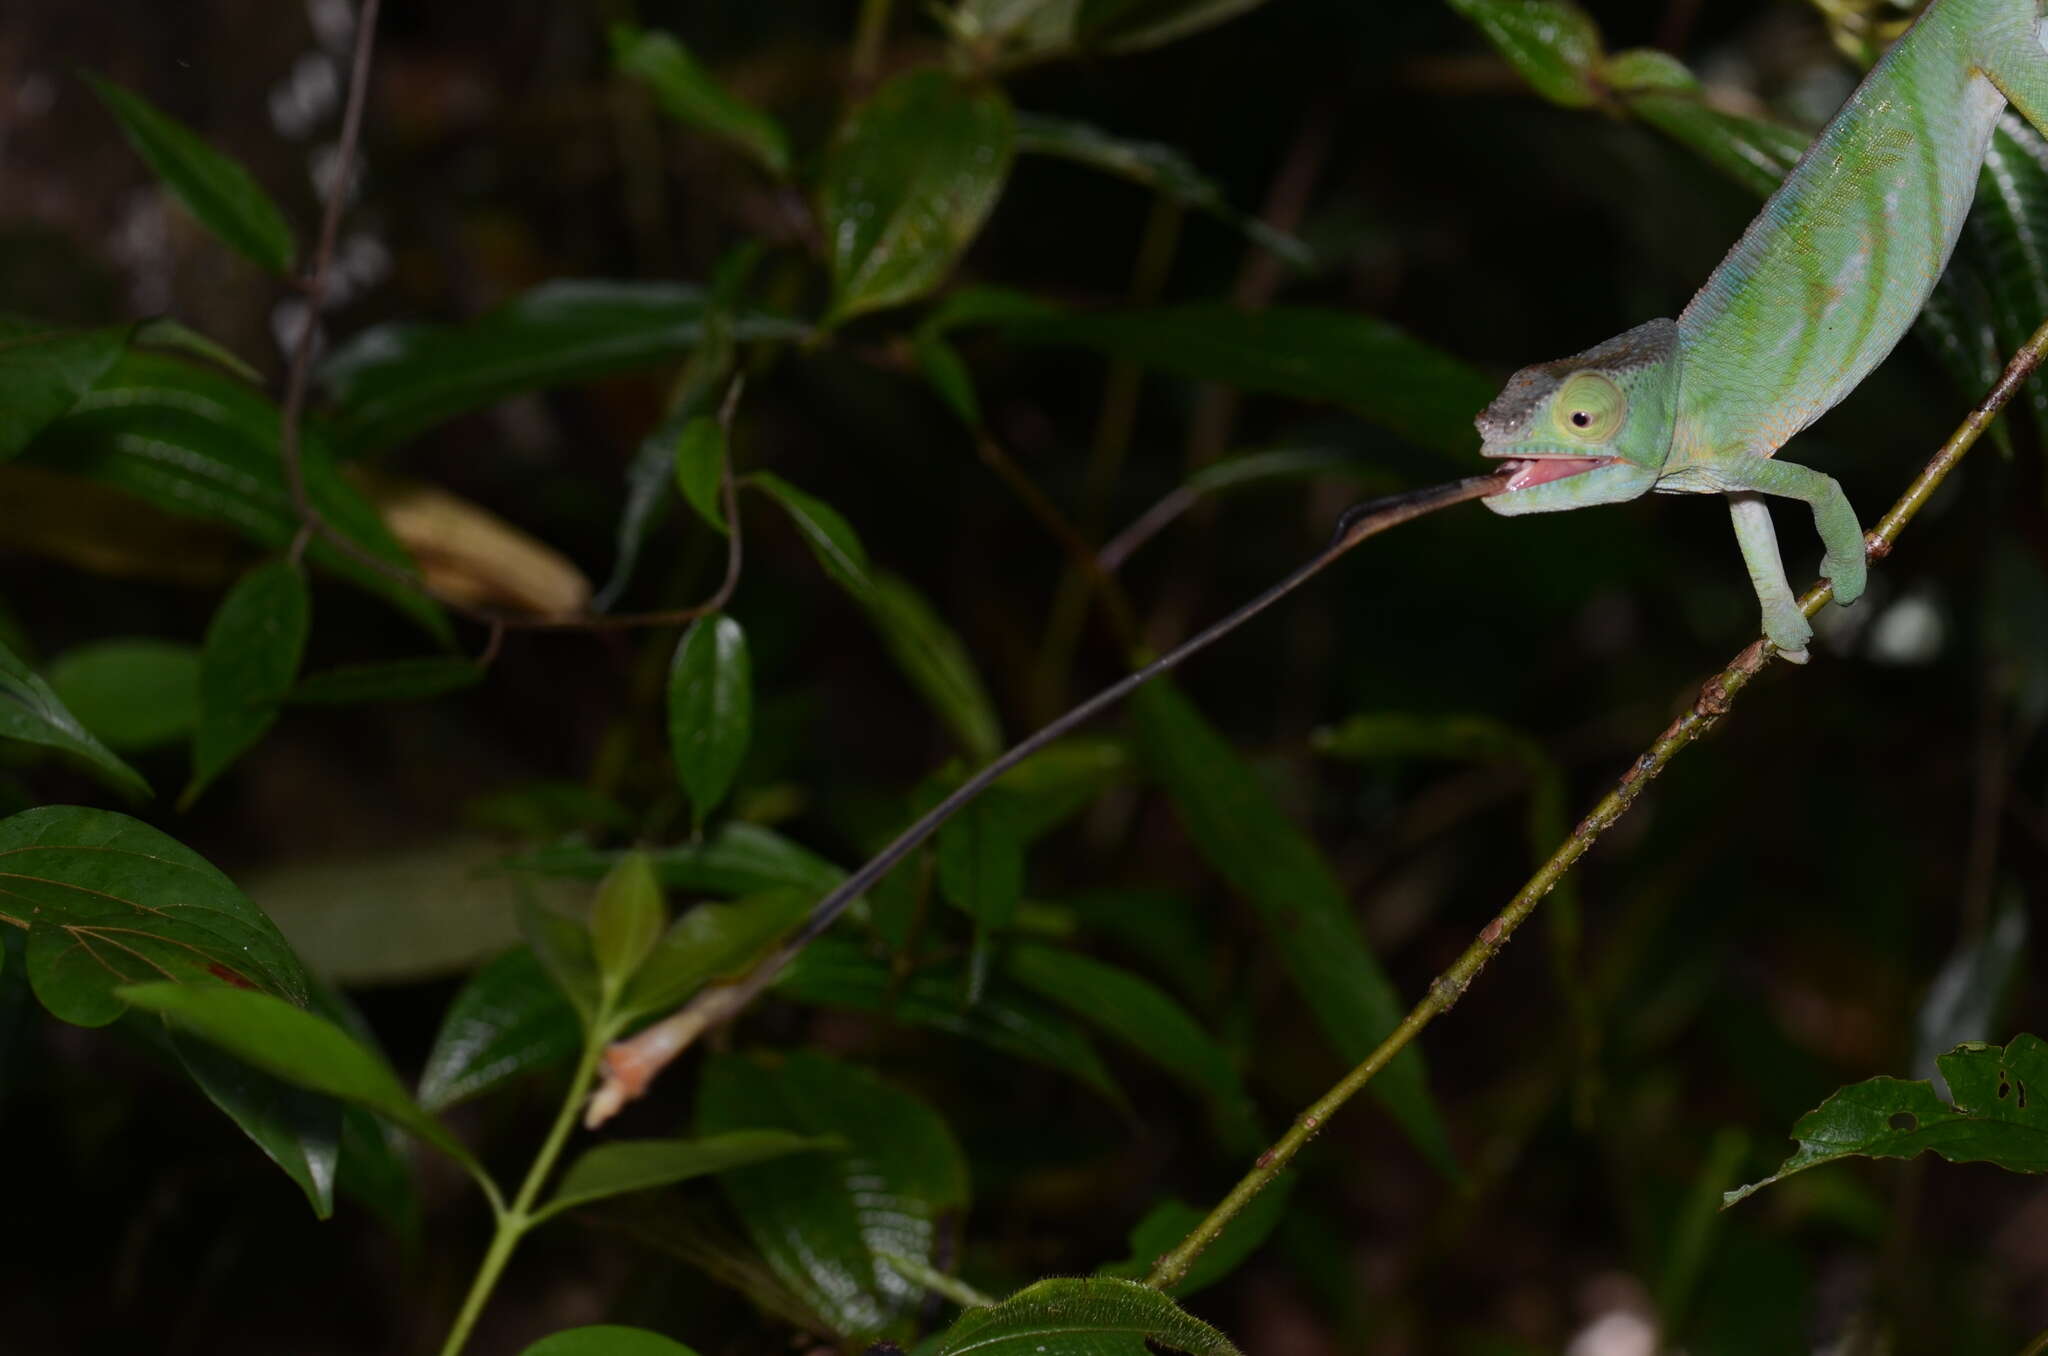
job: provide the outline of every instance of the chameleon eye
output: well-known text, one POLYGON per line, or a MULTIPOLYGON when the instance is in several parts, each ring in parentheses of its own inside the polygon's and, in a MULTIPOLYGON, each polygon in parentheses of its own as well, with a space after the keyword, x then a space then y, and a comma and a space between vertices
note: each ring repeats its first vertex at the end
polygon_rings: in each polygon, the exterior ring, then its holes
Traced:
POLYGON ((1559 391, 1553 406, 1556 421, 1562 433, 1578 442, 1600 443, 1611 439, 1619 430, 1625 418, 1627 406, 1627 395, 1611 380, 1595 372, 1580 372, 1571 377, 1559 391))

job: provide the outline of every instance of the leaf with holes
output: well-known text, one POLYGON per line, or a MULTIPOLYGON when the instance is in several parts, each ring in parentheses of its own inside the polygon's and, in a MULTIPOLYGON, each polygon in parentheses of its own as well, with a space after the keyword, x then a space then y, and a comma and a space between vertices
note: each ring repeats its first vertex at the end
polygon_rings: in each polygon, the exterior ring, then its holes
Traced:
POLYGON ((1881 1076, 1841 1089, 1797 1122, 1791 1134, 1800 1146, 1771 1176, 1724 1194, 1724 1207, 1798 1172, 1847 1157, 1913 1158, 1929 1150, 1952 1162, 1987 1162, 2016 1173, 2048 1173, 2048 1042, 2024 1033, 2002 1047, 1981 1043, 1964 1044, 1935 1061, 1954 1101, 1944 1102, 1931 1083, 1881 1076))
POLYGON ((1195 1356, 1240 1356, 1237 1348, 1221 1332, 1187 1314, 1162 1292, 1124 1278, 1055 1278, 1035 1283, 996 1305, 966 1312, 939 1339, 932 1356, 1032 1356, 1053 1351, 1068 1356, 1138 1356, 1163 1351, 1195 1356))
POLYGON ((29 929, 26 970, 39 1001, 60 1019, 85 1026, 105 1025, 123 1013, 116 986, 155 979, 218 980, 304 1004, 309 988, 303 967, 274 925, 231 881, 197 854, 152 827, 117 813, 78 807, 39 807, 0 821, 0 919, 29 929))
POLYGON ((0 738, 59 749, 84 760, 107 782, 132 796, 147 797, 152 793, 145 780, 99 741, 61 701, 54 689, 4 646, 0 646, 0 738))

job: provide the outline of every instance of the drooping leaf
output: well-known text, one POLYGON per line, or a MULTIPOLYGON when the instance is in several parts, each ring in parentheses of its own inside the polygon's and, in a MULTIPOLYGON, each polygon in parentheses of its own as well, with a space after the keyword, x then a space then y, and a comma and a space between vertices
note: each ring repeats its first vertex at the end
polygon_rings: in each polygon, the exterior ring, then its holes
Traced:
POLYGON ((340 1148, 336 1179, 339 1189, 367 1207, 399 1243, 408 1257, 416 1255, 420 1242, 423 1210, 404 1133, 363 1106, 346 1103, 342 1108, 340 1148))
POLYGON ((886 571, 871 570, 868 589, 857 593, 895 662, 952 731, 965 753, 979 762, 994 757, 1002 748, 1001 730, 991 700, 979 674, 960 639, 916 589, 902 578, 886 571))
POLYGON ((199 722, 194 735, 193 774, 180 802, 186 805, 270 728, 297 675, 310 623, 310 604, 303 576, 292 562, 276 559, 251 569, 226 595, 209 624, 201 657, 199 722))
POLYGON ((631 851, 621 858, 600 884, 590 917, 591 952, 604 994, 614 996, 623 990, 660 938, 667 924, 667 908, 649 858, 644 851, 631 851))
MULTIPOLYGON (((1132 704, 1144 757, 1168 790, 1193 846, 1261 916, 1268 937, 1333 1048, 1348 1065, 1361 1062, 1404 1015, 1400 998, 1361 934, 1333 872, 1314 843, 1287 819, 1248 766, 1171 684, 1156 681, 1135 693, 1132 704)), ((1393 1059, 1370 1086, 1427 1157, 1446 1172, 1456 1172, 1446 1131, 1428 1089, 1420 1052, 1411 1046, 1393 1059)))
POLYGON ((893 78, 850 114, 827 156, 819 189, 819 213, 827 241, 835 294, 827 325, 839 324, 862 313, 916 299, 940 285, 979 230, 1001 190, 1009 168, 1013 133, 1011 108, 999 88, 973 85, 939 68, 924 67, 893 78))
MULTIPOLYGON (((821 896, 845 877, 843 870, 774 831, 746 822, 729 822, 699 842, 649 850, 661 882, 668 888, 735 897, 783 888, 806 890, 821 896)), ((605 874, 621 854, 579 845, 563 845, 508 860, 504 865, 514 870, 595 880, 605 874)))
POLYGON ((169 1042, 181 1064, 202 1092, 302 1189, 317 1219, 332 1217, 341 1130, 341 1103, 274 1077, 205 1042, 174 1034, 169 1042))
POLYGON ((656 943, 615 1008, 623 1018, 665 1011, 686 999, 710 981, 740 975, 807 915, 817 896, 808 891, 784 888, 757 894, 728 904, 703 902, 685 911, 656 943))
MULTIPOLYGON (((1226 1224, 1218 1236, 1194 1261, 1183 1279, 1167 1292, 1183 1300, 1225 1278, 1267 1242, 1284 1215, 1298 1177, 1285 1176, 1269 1184, 1226 1224)), ((1103 1268, 1101 1274, 1140 1280, 1149 1275, 1158 1259, 1180 1243, 1205 1217, 1206 1213, 1177 1199, 1169 1199, 1152 1208, 1127 1235, 1132 1254, 1126 1260, 1103 1268)))
POLYGON ((168 316, 156 316, 137 324, 131 340, 134 344, 198 358, 252 385, 259 385, 263 379, 261 373, 224 345, 168 316))
POLYGON ((289 274, 297 252, 292 233, 281 211, 242 165, 211 147, 199 135, 140 96, 99 77, 87 75, 88 82, 119 123, 127 140, 174 196, 219 240, 272 273, 289 274))
POLYGON ((1089 123, 1020 112, 1016 119, 1016 149, 1019 153, 1048 155, 1070 160, 1131 180, 1187 208, 1203 212, 1238 229, 1268 251, 1298 267, 1308 267, 1314 260, 1306 245, 1291 234, 1276 230, 1232 205, 1215 182, 1203 175, 1181 151, 1165 144, 1115 136, 1089 123))
POLYGON ((136 638, 98 642, 63 652, 49 665, 49 686, 84 726, 113 749, 136 751, 159 747, 190 734, 198 721, 199 648, 181 643, 136 638))
POLYGON ((678 643, 669 673, 667 699, 670 750, 678 776, 691 803, 694 821, 699 829, 729 791, 745 755, 752 733, 752 683, 750 658, 745 634, 737 620, 713 613, 692 623, 678 643))
POLYGON ((1577 5, 1566 0, 1448 0, 1453 8, 1472 22, 1543 98, 1565 107, 1588 107, 1601 99, 1597 76, 1602 59, 1602 43, 1596 23, 1577 5))
POLYGON ((467 1166, 474 1166, 474 1158, 444 1127, 411 1099, 383 1059, 334 1022, 261 992, 215 984, 152 983, 120 987, 116 997, 137 1008, 162 1014, 173 1027, 210 1042, 238 1058, 292 1084, 361 1105, 407 1129, 467 1166))
POLYGON ((8 649, 0 645, 0 738, 58 749, 84 760, 107 782, 131 796, 146 797, 152 794, 147 782, 100 741, 60 699, 55 690, 8 649))
MULTIPOLYGON (((24 457, 24 461, 131 494, 169 513, 228 524, 265 549, 283 551, 301 531, 279 456, 279 411, 265 396, 234 378, 163 354, 130 351, 111 367, 70 413, 50 426, 24 457)), ((417 573, 368 500, 337 472, 326 435, 316 423, 303 429, 301 459, 309 499, 324 520, 361 550, 407 575, 417 573)), ((348 557, 316 533, 305 549, 308 561, 387 599, 443 641, 449 638, 445 616, 413 583, 385 576, 348 557)))
POLYGON ((1911 1159, 1929 1150, 1952 1162, 1988 1162, 2015 1173, 2048 1173, 2048 1042, 2025 1033, 2002 1047, 1976 1042, 1963 1045, 1936 1060, 1954 1103, 1943 1101, 1930 1083, 1880 1076, 1839 1090, 1797 1122, 1791 1134, 1800 1147, 1769 1177, 1725 1194, 1723 1206, 1734 1204, 1759 1189, 1815 1166, 1854 1156, 1911 1159))
POLYGON ((595 1325, 561 1331, 528 1346, 520 1356, 697 1356, 692 1349, 662 1335, 646 1329, 616 1325, 595 1325))
POLYGON ((787 136, 775 121, 728 91, 672 35, 644 30, 629 24, 615 22, 609 30, 614 66, 622 73, 644 82, 653 92, 661 108, 672 117, 740 146, 777 177, 786 177, 791 164, 787 136))
POLYGON ((755 472, 747 478, 747 484, 766 492, 786 511, 827 574, 856 598, 865 599, 872 590, 867 554, 856 533, 837 510, 769 472, 755 472))
POLYGON ((836 1136, 847 1146, 838 1152, 815 1152, 721 1174, 721 1183, 753 1242, 784 1282, 845 1336, 876 1336, 891 1332, 922 1297, 922 1291, 877 1257, 884 1253, 929 1261, 939 1216, 965 1207, 969 1193, 965 1160, 942 1120, 922 1101, 853 1066, 814 1053, 798 1051, 772 1067, 738 1055, 715 1055, 706 1062, 700 1087, 697 1131, 704 1136, 751 1129, 782 1129, 805 1137, 836 1136))
POLYGON ((687 1180, 790 1155, 843 1148, 843 1142, 832 1136, 805 1136, 782 1130, 739 1130, 692 1139, 611 1141, 587 1150, 567 1170, 551 1198, 537 1212, 542 1217, 613 1196, 670 1186, 687 1180))
POLYGON ((40 1002, 61 1020, 88 1026, 104 1025, 122 1014, 116 986, 155 979, 218 980, 305 1003, 309 989, 304 969, 278 931, 230 880, 195 853, 152 827, 120 814, 87 808, 54 806, 31 809, 0 822, 0 917, 28 929, 27 974, 40 1002))
POLYGON ((1035 1356, 1056 1351, 1063 1356, 1145 1356, 1147 1352, 1166 1351, 1195 1356, 1239 1356, 1238 1350, 1222 1333, 1184 1312, 1162 1292, 1124 1278, 1053 1278, 1032 1285, 994 1306, 966 1311, 938 1341, 932 1356, 1035 1356))
POLYGON ((728 453, 727 438, 723 425, 714 417, 706 415, 693 418, 686 422, 676 440, 673 464, 675 481, 683 497, 706 523, 723 534, 729 530, 724 520, 720 489, 728 453))
POLYGON ((23 450, 48 424, 67 413, 121 355, 129 333, 128 326, 79 331, 58 329, 25 317, 0 314, 0 461, 12 457, 23 450))
POLYGON ((428 1111, 437 1112, 481 1094, 527 1072, 562 1062, 576 1053, 581 1037, 576 1011, 549 977, 531 947, 518 947, 479 969, 448 1006, 420 1077, 416 1098, 428 1111))
POLYGON ((425 656, 414 658, 343 666, 300 677, 285 697, 293 705, 347 705, 373 702, 421 700, 474 686, 481 681, 486 671, 472 660, 451 656, 425 656))
POLYGON ((1259 6, 1265 0, 1079 0, 1074 25, 1081 41, 1089 46, 1116 51, 1134 51, 1162 45, 1220 23, 1259 6))
MULTIPOLYGON (((686 353, 704 339, 707 299, 699 288, 670 283, 559 279, 535 288, 489 314, 463 325, 394 325, 372 328, 337 348, 320 367, 320 381, 336 404, 336 441, 345 456, 398 443, 438 423, 520 393, 551 388, 660 363, 686 353)), ((801 338, 804 326, 764 312, 746 311, 734 315, 730 332, 736 341, 801 338)))

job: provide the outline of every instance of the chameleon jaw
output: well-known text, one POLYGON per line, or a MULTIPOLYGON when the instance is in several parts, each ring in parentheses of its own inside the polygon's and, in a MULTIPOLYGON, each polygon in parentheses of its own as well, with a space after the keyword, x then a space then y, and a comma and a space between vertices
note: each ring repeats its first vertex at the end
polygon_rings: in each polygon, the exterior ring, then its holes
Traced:
POLYGON ((1619 459, 1611 457, 1578 457, 1555 454, 1540 454, 1535 456, 1504 459, 1501 473, 1507 475, 1508 479, 1501 493, 1510 493, 1578 475, 1612 464, 1619 459))

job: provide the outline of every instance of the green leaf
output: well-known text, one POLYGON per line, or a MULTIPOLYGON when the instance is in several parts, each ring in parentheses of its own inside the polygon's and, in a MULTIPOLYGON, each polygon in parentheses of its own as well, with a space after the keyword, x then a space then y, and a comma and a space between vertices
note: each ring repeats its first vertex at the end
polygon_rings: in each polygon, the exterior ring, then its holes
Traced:
POLYGON ((726 796, 743 761, 752 733, 752 695, 751 666, 745 633, 738 622, 720 613, 693 621, 676 647, 668 679, 667 704, 670 748, 677 774, 691 804, 694 822, 700 831, 709 815, 726 796))
POLYGON ((102 810, 51 806, 28 810, 0 822, 0 918, 29 930, 26 971, 38 998, 53 1015, 78 1025, 101 1026, 120 1016, 123 1009, 113 990, 122 984, 164 978, 198 981, 211 978, 264 991, 299 1004, 307 1001, 308 981, 302 966, 274 925, 222 874, 185 846, 137 820, 102 810))
POLYGON ((1096 1277, 1054 1279, 1037 1282, 993 1307, 965 1311, 939 1341, 932 1356, 1036 1356, 1053 1351, 1062 1356, 1145 1356, 1146 1352, 1163 1350, 1195 1356, 1239 1356, 1238 1349, 1219 1331, 1185 1313, 1164 1293, 1130 1280, 1096 1277))
POLYGON ((280 210, 241 164, 213 149, 193 131, 136 94, 97 76, 84 77, 119 123, 129 143, 193 216, 222 242, 264 268, 281 275, 291 272, 296 251, 292 232, 280 210))
POLYGON ((60 330, 24 317, 0 314, 0 461, 21 452, 44 428, 72 409, 122 354, 130 329, 124 326, 85 331, 60 330))
MULTIPOLYGON (((1135 693, 1132 704, 1144 756, 1169 792, 1192 846, 1258 911, 1270 940, 1334 1050, 1347 1065, 1361 1062, 1403 1017, 1404 1005, 1360 933, 1340 884, 1315 844, 1288 820, 1249 767, 1170 683, 1155 682, 1135 693)), ((1411 1046, 1393 1059, 1370 1086, 1428 1158, 1448 1174, 1457 1172, 1446 1132, 1428 1088, 1420 1052, 1411 1046)))
POLYGON ((1001 730, 987 689, 960 639, 916 589, 899 576, 878 569, 870 572, 868 589, 857 593, 896 664, 951 730, 963 751, 978 762, 993 758, 1002 748, 1001 730))
POLYGON ((58 749, 81 758, 98 772, 102 779, 131 796, 148 797, 153 793, 145 780, 104 745, 75 716, 48 683, 34 673, 12 651, 0 645, 0 738, 58 749))
POLYGON ((1042 154, 1070 160, 1133 181, 1187 208, 1203 212, 1239 230, 1274 255, 1298 267, 1310 267, 1315 261, 1307 246, 1293 235, 1274 229, 1232 205, 1215 182, 1203 175, 1181 151, 1165 144, 1115 136, 1089 123, 1026 113, 1017 114, 1015 150, 1022 154, 1042 154))
POLYGON ((403 1133, 362 1106, 343 1105, 337 1182, 340 1189, 367 1207, 403 1247, 406 1259, 417 1255, 422 1228, 420 1195, 411 1167, 411 1151, 403 1133))
POLYGON ((573 1056, 581 1044, 577 1012, 550 978, 531 947, 518 947, 477 970, 448 1006, 420 1077, 416 1100, 435 1113, 477 1096, 527 1072, 556 1064, 573 1056))
POLYGON ((302 1189, 317 1219, 326 1219, 332 1216, 341 1131, 341 1105, 332 1099, 271 1076, 206 1043, 174 1034, 169 1042, 178 1059, 202 1092, 302 1189))
MULTIPOLYGON (((840 868, 768 828, 742 822, 728 822, 702 841, 649 850, 661 882, 668 888, 737 897, 786 887, 810 891, 815 898, 831 890, 846 875, 840 868)), ((621 854, 580 845, 563 845, 506 861, 507 868, 544 875, 597 879, 607 872, 621 854)))
POLYGON ((299 668, 310 623, 310 602, 302 575, 293 563, 276 559, 249 570, 225 597, 208 626, 201 658, 199 723, 194 734, 193 775, 180 801, 188 806, 224 769, 261 738, 277 718, 279 706, 290 691, 299 668))
POLYGON ((721 500, 721 483, 728 456, 728 442, 724 426, 718 418, 704 414, 686 422, 677 438, 674 456, 674 477, 682 496, 704 521, 722 534, 728 532, 721 500))
POLYGON ((653 948, 615 1008, 623 1018, 668 1010, 711 981, 735 976, 745 971, 806 916, 817 896, 809 891, 783 888, 754 895, 729 904, 701 903, 683 913, 653 948))
POLYGON ((857 943, 826 936, 813 941, 777 978, 775 992, 798 1002, 888 1016, 896 1022, 940 1031, 1073 1076, 1117 1107, 1126 1106, 1120 1089, 1081 1029, 1064 1016, 1000 980, 992 981, 972 1006, 963 1006, 964 975, 958 966, 925 968, 898 985, 885 961, 866 955, 857 943))
POLYGON ((417 701, 474 686, 484 678, 485 670, 472 660, 450 656, 426 656, 389 661, 343 666, 304 676, 291 689, 284 700, 295 705, 345 705, 390 701, 417 701))
POLYGON ((693 1139, 611 1141, 588 1150, 568 1168, 551 1199, 536 1212, 536 1219, 616 1195, 661 1188, 694 1178, 800 1153, 844 1149, 844 1143, 834 1136, 804 1136, 781 1130, 740 1130, 693 1139))
MULTIPOLYGON (((1217 1238, 1199 1254, 1181 1282, 1169 1288, 1169 1293, 1183 1300, 1225 1278, 1264 1245, 1282 1219, 1298 1178, 1288 1175, 1269 1184, 1226 1224, 1217 1238)), ((1103 1268, 1101 1274, 1140 1280, 1148 1275, 1159 1258, 1175 1247, 1201 1223, 1207 1213, 1176 1198, 1155 1205, 1132 1229, 1127 1237, 1132 1253, 1125 1261, 1103 1268)))
POLYGON ((867 553, 847 520, 829 505, 801 491, 771 472, 754 472, 745 483, 770 495, 787 513, 827 574, 851 595, 864 600, 872 590, 867 553))
POLYGON ((49 686, 80 722, 114 750, 143 751, 174 742, 194 730, 198 719, 200 650, 187 644, 138 638, 104 641, 65 651, 49 665, 49 686))
POLYGON ((1025 55, 1054 52, 1072 45, 1079 0, 958 0, 954 10, 944 18, 947 26, 958 38, 991 54, 1009 44, 1025 55))
POLYGON ((955 347, 939 334, 922 328, 913 335, 913 355, 926 379, 955 415, 970 429, 979 429, 982 424, 982 415, 972 375, 955 347))
POLYGON ((938 878, 942 895, 984 929, 1001 930, 1010 927, 1022 898, 1025 870, 1024 845, 1018 809, 1006 793, 993 788, 970 803, 939 830, 937 837, 938 878))
POLYGON ((667 924, 667 907, 647 853, 635 850, 623 856, 599 886, 591 915, 592 954, 604 992, 614 996, 626 986, 661 936, 667 924))
POLYGON ((1022 762, 998 779, 997 787, 1012 798, 1020 832, 1028 844, 1079 813, 1108 789, 1131 780, 1133 759, 1127 746, 1120 740, 1093 735, 1058 740, 1022 762))
POLYGON ((1086 1020, 1161 1067, 1209 1101, 1228 1147, 1241 1150, 1257 1142, 1258 1128, 1250 1097, 1229 1055, 1181 1005, 1153 984, 1135 974, 1078 953, 1020 940, 1008 949, 1004 968, 1020 983, 1086 1020))
POLYGON ((289 1083, 366 1107, 427 1141, 464 1165, 474 1167, 473 1157, 442 1125, 412 1100, 383 1059, 336 1023, 264 993, 220 985, 155 983, 120 987, 116 996, 137 1008, 161 1014, 176 1029, 188 1032, 289 1083))
POLYGON ((1853 1156, 1911 1159, 1929 1150, 1952 1162, 1988 1162, 2013 1173, 2048 1173, 2048 1042, 2024 1033, 2003 1047, 1977 1042, 1965 1044, 1936 1060, 1954 1103, 1944 1102, 1930 1083, 1881 1076, 1841 1089, 1798 1121, 1791 1134, 1800 1146, 1772 1176, 1724 1194, 1724 1208, 1765 1187, 1809 1168, 1853 1156))
POLYGON ((819 190, 819 213, 828 244, 835 299, 825 324, 834 326, 862 313, 917 299, 943 282, 990 212, 1008 173, 1013 132, 1011 108, 999 88, 973 85, 940 69, 927 67, 896 76, 850 114, 828 153, 819 190))
MULTIPOLYGON (((264 395, 233 378, 162 354, 130 351, 67 414, 49 427, 23 460, 137 496, 164 512, 227 524, 264 548, 282 552, 302 530, 279 459, 279 411, 264 395)), ((337 472, 325 433, 315 423, 303 430, 301 459, 309 498, 324 520, 360 549, 408 575, 416 573, 410 559, 387 531, 373 505, 337 472)), ((415 584, 371 570, 316 534, 305 548, 308 561, 388 600, 441 640, 449 637, 445 615, 415 584)))
POLYGON ((250 385, 260 385, 263 380, 262 374, 224 345, 170 317, 157 315, 136 325, 132 340, 136 345, 185 354, 216 366, 250 385))
POLYGON ((709 1136, 737 1130, 782 1129, 805 1137, 836 1136, 847 1146, 840 1152, 806 1154, 724 1173, 720 1182, 754 1244, 785 1283, 844 1336, 873 1336, 896 1330, 922 1297, 922 1291, 880 1260, 879 1252, 929 1261, 939 1216, 967 1206, 967 1166, 945 1123, 925 1103, 861 1070, 814 1053, 798 1051, 773 1068, 738 1055, 712 1055, 705 1065, 699 1094, 698 1133, 709 1136))
POLYGON ((650 32, 625 23, 614 23, 609 31, 614 64, 619 71, 648 84, 663 111, 682 122, 703 129, 744 149, 777 177, 786 177, 791 164, 787 136, 775 121, 730 93, 705 70, 681 43, 666 33, 650 32))
POLYGON ((1215 25, 1258 7, 1265 0, 1079 0, 1075 26, 1084 44, 1113 51, 1134 51, 1162 45, 1215 25))
POLYGON ((1491 398, 1493 383, 1463 363, 1371 317, 1330 310, 1278 307, 1252 313, 1214 302, 1144 309, 1068 313, 1021 296, 984 290, 951 299, 930 322, 936 328, 961 324, 991 324, 1014 342, 1077 346, 1188 378, 1338 405, 1419 444, 1469 458, 1474 442, 1471 418, 1491 398))
POLYGON ((646 1329, 616 1325, 595 1325, 560 1331, 525 1348, 520 1356, 697 1356, 693 1350, 662 1335, 646 1329))
MULTIPOLYGON (((503 307, 464 325, 389 324, 368 330, 338 348, 320 367, 320 380, 337 405, 336 439, 345 456, 392 445, 456 416, 524 392, 552 388, 661 363, 686 353, 705 339, 708 302, 700 288, 670 283, 558 280, 534 288, 503 307)), ((736 341, 801 338, 808 332, 802 325, 760 311, 735 314, 730 332, 736 341)))
POLYGON ((579 922, 522 896, 517 907, 520 930, 547 974, 587 1025, 597 1014, 601 984, 589 930, 579 922))
POLYGON ((1727 176, 1762 197, 1774 190, 1806 148, 1807 135, 1774 122, 1724 111, 1709 104, 1702 93, 1647 92, 1628 96, 1627 104, 1632 113, 1678 143, 1690 149, 1727 176))
POLYGON ((1448 0, 1453 8, 1473 23, 1544 99, 1566 107, 1589 107, 1599 102, 1601 95, 1597 74, 1604 58, 1598 26, 1578 5, 1559 0, 1448 0))

